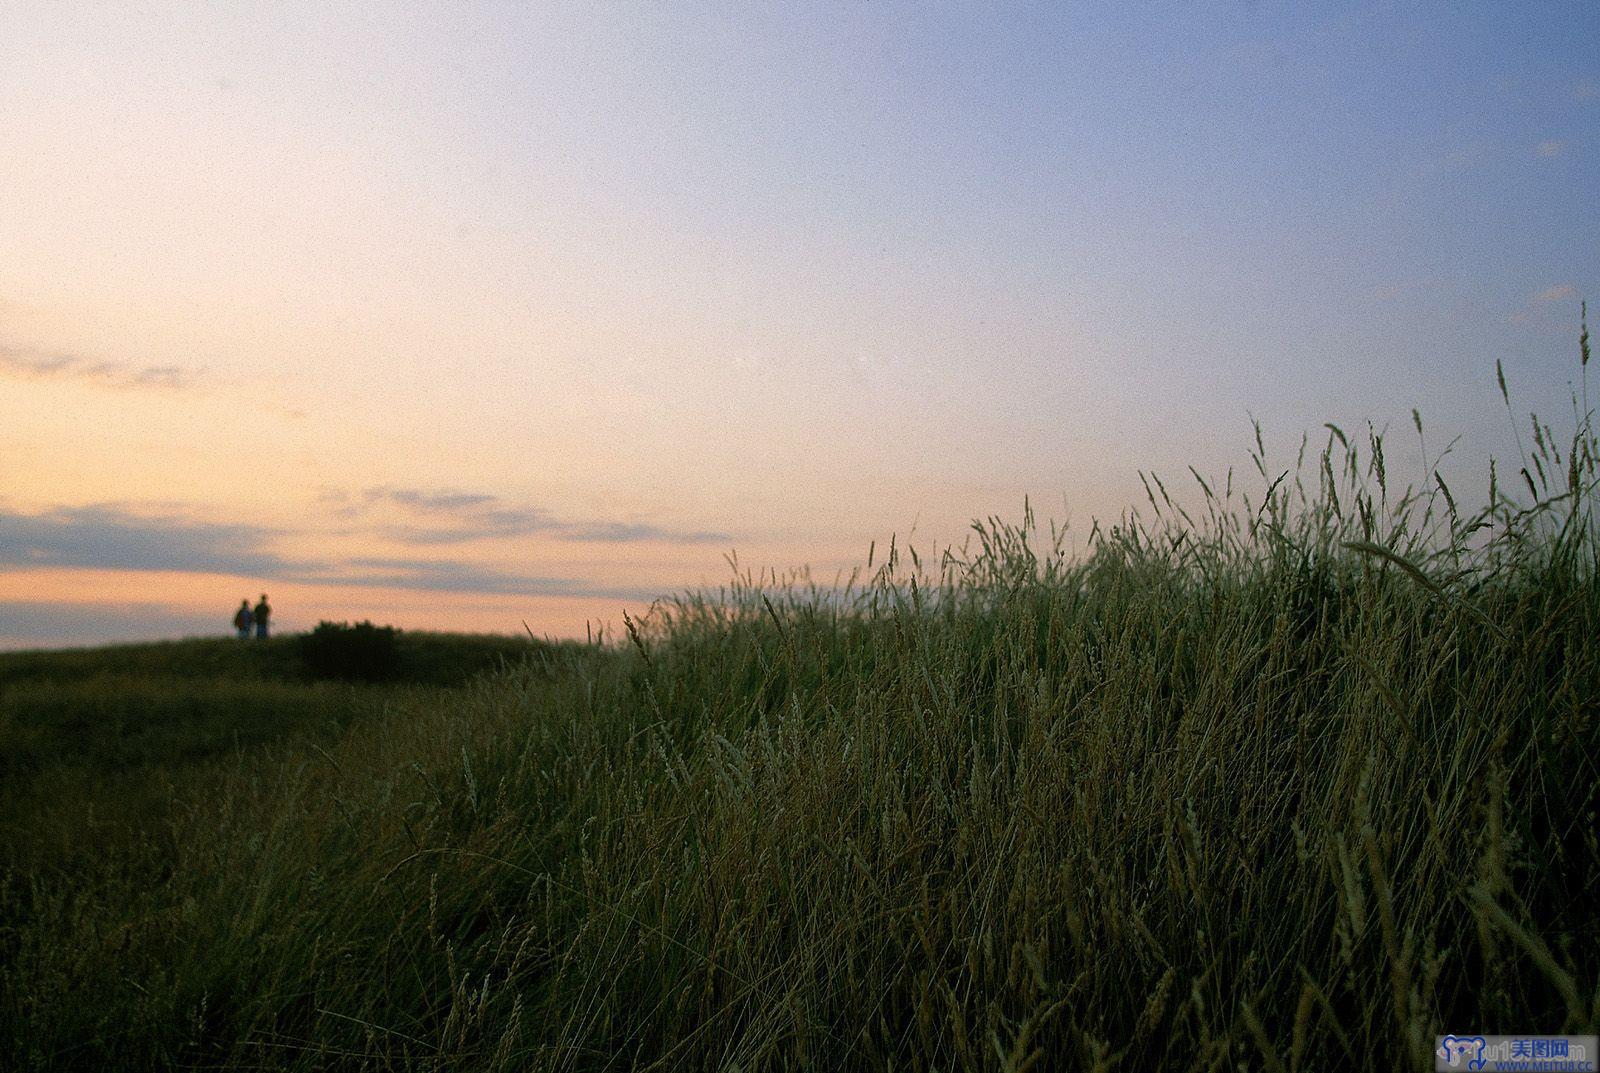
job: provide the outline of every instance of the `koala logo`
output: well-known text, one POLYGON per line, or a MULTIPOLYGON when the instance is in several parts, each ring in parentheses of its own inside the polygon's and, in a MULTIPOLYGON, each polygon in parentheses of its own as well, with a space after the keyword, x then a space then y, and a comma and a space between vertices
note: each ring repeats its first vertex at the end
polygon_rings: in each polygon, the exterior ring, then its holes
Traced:
POLYGON ((1487 1044, 1483 1036, 1465 1037, 1446 1035, 1436 1053, 1451 1069, 1462 1068, 1462 1059, 1466 1057, 1465 1069, 1470 1070, 1482 1070, 1486 1064, 1486 1059, 1482 1056, 1487 1044))

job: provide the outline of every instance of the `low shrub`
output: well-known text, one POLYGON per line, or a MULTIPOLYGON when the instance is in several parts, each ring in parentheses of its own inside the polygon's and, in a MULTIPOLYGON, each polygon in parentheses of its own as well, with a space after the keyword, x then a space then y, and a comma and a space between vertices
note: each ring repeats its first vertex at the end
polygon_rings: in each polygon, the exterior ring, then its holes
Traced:
POLYGON ((392 680, 399 677, 401 669, 398 640, 399 631, 393 627, 373 625, 369 620, 352 624, 323 621, 313 630, 300 638, 301 658, 308 672, 315 678, 375 682, 392 680))

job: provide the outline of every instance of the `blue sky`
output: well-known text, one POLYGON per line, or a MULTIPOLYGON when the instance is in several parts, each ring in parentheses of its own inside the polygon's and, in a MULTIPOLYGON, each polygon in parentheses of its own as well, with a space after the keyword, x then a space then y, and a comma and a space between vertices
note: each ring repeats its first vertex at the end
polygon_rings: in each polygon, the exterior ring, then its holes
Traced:
POLYGON ((71 603, 73 614, 31 615, 27 643, 92 641, 108 606, 169 607, 168 621, 195 621, 272 581, 286 626, 355 615, 420 626, 582 633, 643 594, 720 581, 729 548, 748 563, 845 569, 892 531, 946 543, 974 516, 1018 513, 1023 495, 1083 531, 1141 496, 1136 470, 1243 467, 1252 414, 1280 453, 1326 421, 1405 429, 1418 406, 1436 447, 1459 435, 1457 488, 1515 445, 1493 379, 1503 360, 1519 413, 1563 414, 1576 369, 1577 304, 1600 280, 1600 9, 1593 5, 895 5, 233 5, 197 10, 21 3, 0 16, 0 200, 8 206, 0 267, 0 458, 0 645, 23 643, 3 608, 71 603))

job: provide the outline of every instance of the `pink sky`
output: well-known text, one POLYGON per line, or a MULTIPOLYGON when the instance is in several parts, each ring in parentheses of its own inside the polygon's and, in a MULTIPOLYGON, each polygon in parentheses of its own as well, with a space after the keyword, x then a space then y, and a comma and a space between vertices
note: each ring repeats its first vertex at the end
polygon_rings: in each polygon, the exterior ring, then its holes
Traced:
POLYGON ((223 630, 240 597, 271 592, 286 630, 334 617, 425 627, 576 635, 664 592, 723 581, 731 549, 750 566, 845 571, 893 533, 928 546, 960 539, 971 517, 1020 515, 1023 497, 1080 533, 1138 500, 1137 470, 1243 467, 1252 413, 1283 452, 1326 420, 1407 427, 1415 404, 1473 466, 1508 439, 1491 372, 1502 358, 1530 408, 1559 409, 1571 380, 1577 305, 1599 275, 1596 84, 1593 7, 1509 35, 1494 14, 1412 13, 1359 5, 1341 19, 1230 6, 1156 20, 1113 4, 1058 13, 941 11, 892 5, 740 16, 710 8, 422 9, 247 4, 170 13, 29 2, 7 10, 0 57, 0 648, 223 630))

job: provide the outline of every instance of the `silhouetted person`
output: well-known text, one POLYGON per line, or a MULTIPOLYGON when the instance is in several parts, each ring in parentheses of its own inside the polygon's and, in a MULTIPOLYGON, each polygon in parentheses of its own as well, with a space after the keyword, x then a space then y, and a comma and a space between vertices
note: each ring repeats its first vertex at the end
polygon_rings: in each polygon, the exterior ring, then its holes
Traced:
POLYGON ((255 606, 253 614, 256 638, 265 640, 269 635, 269 621, 271 613, 271 609, 267 601, 267 595, 263 593, 259 603, 255 606))
POLYGON ((237 631, 237 635, 241 640, 249 638, 254 617, 247 599, 243 599, 233 619, 233 624, 237 631))

